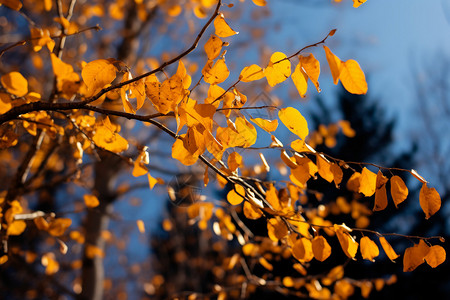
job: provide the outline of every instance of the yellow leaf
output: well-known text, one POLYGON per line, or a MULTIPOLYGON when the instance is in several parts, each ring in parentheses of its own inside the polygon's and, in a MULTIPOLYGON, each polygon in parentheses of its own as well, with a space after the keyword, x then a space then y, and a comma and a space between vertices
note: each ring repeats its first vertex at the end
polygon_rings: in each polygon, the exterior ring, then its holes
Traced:
POLYGON ((361 296, 366 299, 369 298, 371 292, 373 288, 373 283, 370 281, 366 281, 368 280, 364 281, 363 281, 360 286, 361 290, 361 296))
POLYGON ((137 226, 140 233, 145 233, 145 226, 144 221, 139 219, 139 220, 136 221, 137 226))
POLYGON ((339 297, 339 299, 346 299, 353 295, 354 291, 354 287, 348 280, 344 279, 336 282, 334 287, 334 291, 339 297))
POLYGON ((266 269, 270 271, 274 270, 273 269, 273 265, 268 262, 264 257, 260 257, 259 259, 259 263, 266 269))
POLYGON ((245 203, 244 201, 243 212, 246 217, 247 218, 253 220, 260 219, 258 218, 262 217, 263 213, 261 210, 261 209, 254 205, 249 202, 246 201, 245 203))
POLYGON ((228 157, 227 161, 228 163, 228 167, 232 173, 233 172, 237 170, 236 169, 242 166, 243 166, 243 160, 242 156, 238 153, 236 152, 232 152, 228 157))
POLYGON ((321 90, 319 86, 318 80, 320 73, 320 65, 319 61, 315 58, 313 54, 309 54, 308 56, 299 55, 301 56, 299 57, 302 70, 308 77, 314 85, 319 93, 321 90))
POLYGON ((126 139, 125 139, 115 132, 115 126, 111 124, 111 123, 108 117, 106 117, 101 124, 96 124, 95 131, 94 135, 92 139, 96 145, 105 149, 112 152, 117 153, 124 151, 128 149, 128 143, 126 139))
POLYGON ((287 228, 285 223, 277 218, 270 218, 267 223, 268 235, 271 240, 275 242, 279 240, 284 238, 288 233, 288 228, 287 228))
POLYGON ((361 173, 359 191, 361 193, 368 197, 372 196, 375 192, 376 188, 377 175, 365 167, 364 167, 361 173))
POLYGON ((93 195, 84 195, 83 198, 86 206, 90 208, 92 208, 97 207, 100 203, 97 197, 93 195))
POLYGON ((55 256, 54 254, 50 252, 43 255, 41 259, 41 263, 45 268, 46 266, 45 273, 47 275, 52 275, 59 271, 59 265, 57 261, 55 260, 55 256))
POLYGON ((338 123, 338 124, 341 128, 343 134, 347 137, 351 138, 355 136, 356 134, 356 132, 352 129, 349 121, 347 120, 340 120, 338 123))
POLYGON ((28 83, 26 79, 18 72, 11 72, 4 75, 0 78, 1 83, 8 93, 12 94, 18 97, 22 97, 26 95, 28 92, 28 83))
POLYGON ((332 53, 330 49, 326 46, 323 46, 325 51, 327 61, 330 67, 331 73, 333 78, 334 84, 337 84, 339 80, 340 75, 342 66, 342 62, 337 56, 332 53))
POLYGON ((2 114, 8 111, 13 107, 11 102, 11 98, 8 94, 4 93, 0 93, 0 114, 2 114))
POLYGON ((354 60, 350 59, 342 63, 341 66, 339 79, 340 79, 345 89, 349 92, 355 94, 366 94, 368 89, 368 88, 364 73, 361 69, 358 63, 354 60))
POLYGON ((325 160, 323 156, 321 154, 317 154, 316 157, 316 162, 318 169, 319 174, 322 178, 331 183, 334 179, 334 175, 332 171, 331 170, 331 165, 332 165, 329 161, 325 160))
POLYGON ((387 206, 388 203, 387 198, 386 188, 386 184, 388 180, 387 177, 385 177, 381 171, 380 169, 377 174, 376 182, 375 201, 374 207, 373 210, 376 211, 384 210, 387 206))
POLYGON ((227 23, 224 18, 223 14, 221 13, 220 15, 216 17, 214 21, 215 33, 217 36, 225 38, 226 37, 232 36, 236 34, 238 34, 238 32, 234 31, 227 23))
POLYGON ((257 137, 257 133, 256 129, 251 123, 247 121, 245 117, 237 117, 235 121, 235 123, 236 129, 239 135, 239 138, 235 141, 234 141, 236 144, 245 148, 252 146, 256 141, 257 137))
POLYGON ((369 237, 365 236, 361 238, 360 243, 360 251, 363 258, 372 261, 376 261, 373 259, 379 255, 379 251, 378 247, 375 242, 370 239, 369 237))
POLYGON ((8 223, 7 231, 7 235, 9 235, 13 236, 22 234, 26 228, 26 222, 21 220, 16 220, 9 224, 8 223))
POLYGON ((334 227, 337 236, 342 249, 346 255, 350 258, 354 259, 358 249, 358 244, 349 233, 347 227, 343 225, 339 225, 335 224, 334 227))
POLYGON ((223 44, 222 40, 218 37, 215 35, 211 35, 211 36, 205 44, 204 49, 207 55, 208 60, 213 60, 218 57, 222 48, 223 44))
POLYGON ((436 245, 431 247, 430 246, 428 254, 424 257, 425 261, 433 268, 435 268, 441 264, 446 260, 446 252, 444 248, 438 245, 436 245))
POLYGON ((276 130, 278 126, 278 120, 270 120, 259 118, 255 118, 253 119, 249 119, 257 125, 264 130, 268 132, 272 132, 276 130))
POLYGON ((312 248, 312 244, 310 240, 306 238, 303 237, 296 240, 292 248, 292 253, 294 257, 300 261, 308 262, 312 260, 314 256, 312 248))
POLYGON ((185 146, 184 139, 186 136, 186 134, 180 135, 180 138, 175 141, 172 147, 172 158, 174 158, 178 160, 183 164, 187 166, 192 165, 198 160, 198 154, 196 153, 190 153, 188 149, 185 146))
POLYGON ((292 107, 282 108, 278 113, 278 116, 281 121, 288 129, 299 137, 304 141, 309 132, 307 122, 305 118, 301 114, 298 110, 292 107))
POLYGON ((234 189, 230 190, 227 195, 227 200, 230 204, 235 205, 241 204, 244 199, 245 193, 245 188, 238 184, 234 184, 234 189))
POLYGON ((398 207, 398 204, 402 203, 407 197, 408 195, 408 189, 405 184, 401 177, 395 175, 395 176, 391 177, 390 179, 391 191, 391 195, 393 199, 395 206, 398 207))
POLYGON ((72 221, 71 219, 67 218, 57 218, 50 223, 48 230, 49 234, 55 236, 59 236, 63 235, 67 228, 71 225, 72 221))
POLYGON ((299 94, 302 98, 306 96, 305 95, 307 91, 307 76, 301 69, 301 63, 299 63, 295 68, 292 74, 291 78, 299 94))
POLYGON ((116 77, 117 68, 108 60, 104 59, 97 59, 99 60, 92 61, 86 64, 83 68, 81 74, 84 82, 88 88, 92 95, 96 93, 100 90, 106 86, 104 85, 110 84, 116 77))
POLYGON ((368 0, 353 0, 353 7, 357 8, 361 5, 367 1, 368 0))
POLYGON ((384 236, 380 236, 379 239, 381 245, 386 254, 390 260, 394 262, 395 259, 399 257, 399 255, 397 254, 389 243, 384 236))
POLYGON ((212 85, 218 84, 226 80, 228 77, 230 73, 225 63, 225 59, 221 58, 214 63, 214 66, 212 60, 208 60, 207 64, 205 66, 202 71, 202 73, 204 76, 204 81, 212 85))
POLYGON ((267 0, 252 0, 255 5, 260 6, 266 6, 267 2, 267 0))
POLYGON ((440 209, 441 205, 441 199, 438 193, 435 188, 429 188, 426 183, 423 183, 422 188, 421 188, 419 197, 420 205, 426 216, 426 219, 428 219, 433 215, 440 209))
POLYGON ((49 223, 42 217, 38 217, 33 220, 35 224, 37 229, 42 230, 47 230, 49 227, 49 223))
POLYGON ((343 172, 341 168, 338 164, 334 163, 332 163, 330 167, 330 170, 333 175, 333 179, 335 183, 337 189, 338 188, 339 188, 341 182, 343 178, 343 172))
POLYGON ((342 279, 344 275, 344 268, 342 265, 338 265, 329 271, 329 273, 322 279, 322 283, 327 286, 331 285, 338 280, 342 279))
POLYGON ((361 173, 357 172, 356 172, 354 173, 353 173, 347 182, 346 186, 348 190, 355 192, 359 192, 360 182, 361 173))
POLYGON ((280 156, 280 157, 285 164, 292 169, 296 169, 298 166, 294 159, 293 161, 289 156, 285 150, 282 150, 280 156))
POLYGON ((0 5, 2 5, 2 4, 8 7, 13 10, 18 11, 21 9, 22 5, 21 1, 17 0, 0 0, 0 5))
POLYGON ((4 254, 6 255, 1 256, 0 259, 0 265, 1 265, 7 262, 8 260, 8 255, 4 254))
POLYGON ((132 173, 133 176, 136 177, 142 176, 148 173, 148 169, 144 166, 149 163, 149 156, 147 151, 146 150, 146 146, 140 153, 134 163, 134 167, 132 173))
POLYGON ((245 67, 241 72, 239 77, 240 81, 245 82, 249 82, 261 79, 265 76, 264 74, 264 70, 256 64, 252 64, 252 65, 245 67))
POLYGON ((326 239, 322 236, 316 236, 312 241, 312 248, 314 256, 315 259, 322 262, 324 261, 330 256, 331 252, 331 248, 326 239))
POLYGON ((416 244, 412 247, 410 247, 405 250, 403 264, 403 271, 406 272, 410 272, 417 268, 420 265, 425 262, 425 258, 429 252, 430 251, 430 247, 422 240, 420 240, 419 244, 416 244))
POLYGON ((188 92, 184 88, 183 83, 183 79, 175 73, 173 76, 167 79, 160 84, 156 77, 157 76, 149 76, 145 82, 146 88, 146 94, 147 96, 158 111, 163 114, 166 114, 175 110, 175 107, 184 99, 188 92))
POLYGON ((152 188, 154 187, 157 182, 158 184, 158 179, 155 178, 150 175, 150 173, 147 173, 148 181, 149 181, 149 185, 150 189, 154 189, 152 188))
POLYGON ((291 74, 291 64, 287 57, 284 53, 280 52, 275 52, 271 57, 268 66, 264 70, 264 75, 265 75, 269 85, 273 87, 274 86, 286 80, 291 74))

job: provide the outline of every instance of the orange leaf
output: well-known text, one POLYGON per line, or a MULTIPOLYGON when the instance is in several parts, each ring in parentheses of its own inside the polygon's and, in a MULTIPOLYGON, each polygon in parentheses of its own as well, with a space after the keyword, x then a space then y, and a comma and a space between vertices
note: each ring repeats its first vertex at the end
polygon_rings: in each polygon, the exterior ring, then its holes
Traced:
POLYGON ((220 58, 222 59, 218 59, 215 63, 212 60, 208 60, 208 61, 202 71, 202 73, 204 76, 204 81, 212 85, 221 83, 227 79, 230 73, 226 65, 225 60, 224 58, 220 58))
POLYGON ((368 0, 353 0, 353 7, 357 8, 361 5, 367 1, 368 0))
POLYGON ((301 114, 298 110, 292 107, 282 108, 278 113, 278 116, 282 123, 292 132, 298 136, 303 140, 304 140, 309 133, 307 121, 301 114))
POLYGON ((150 173, 147 173, 148 180, 150 189, 154 189, 152 188, 154 187, 157 182, 158 184, 158 179, 155 178, 150 175, 150 173))
POLYGON ((425 257, 426 257, 430 250, 430 247, 422 240, 420 240, 419 244, 416 244, 412 247, 410 247, 405 250, 403 264, 403 271, 406 272, 411 272, 424 262, 425 257))
POLYGON ((109 60, 103 59, 99 59, 90 62, 85 65, 82 70, 81 74, 84 82, 88 88, 92 95, 96 93, 106 85, 111 83, 116 77, 116 73, 117 69, 109 60))
POLYGON ((255 64, 254 64, 244 68, 241 72, 239 77, 240 81, 245 82, 249 82, 261 79, 266 75, 264 75, 264 71, 262 68, 255 64))
POLYGON ((22 5, 22 3, 18 0, 2 0, 0 1, 0 5, 2 4, 8 7, 13 10, 18 11, 21 9, 22 5))
POLYGON ((217 36, 225 38, 226 37, 232 36, 236 34, 238 34, 238 32, 234 31, 227 23, 224 18, 224 15, 221 13, 220 15, 216 17, 214 21, 215 33, 217 36))
POLYGON ((198 159, 198 154, 194 153, 194 154, 190 153, 186 148, 183 141, 186 135, 187 134, 180 135, 180 138, 175 141, 172 147, 172 157, 178 160, 183 164, 187 166, 193 165, 198 159))
POLYGON ((286 80, 291 74, 291 64, 287 57, 284 53, 280 52, 275 52, 271 57, 268 66, 264 70, 264 75, 265 75, 269 85, 273 87, 274 86, 286 80))
POLYGON ((273 265, 268 262, 264 257, 260 257, 259 259, 259 263, 266 269, 270 271, 274 270, 273 269, 273 265))
POLYGON ((267 0, 252 0, 255 5, 260 6, 266 6, 267 2, 267 0))
POLYGON ((339 225, 335 224, 334 227, 337 236, 342 249, 343 249, 344 253, 350 258, 354 259, 358 249, 358 244, 349 233, 348 228, 344 225, 339 225))
POLYGON ((373 259, 379 255, 379 251, 378 247, 375 242, 370 239, 369 237, 365 236, 361 238, 360 243, 360 251, 363 258, 372 261, 376 261, 373 259))
POLYGON ((136 221, 137 226, 140 233, 145 233, 145 225, 143 221, 144 220, 140 220, 140 219, 136 221))
POLYGON ((435 268, 441 264, 446 260, 446 252, 444 248, 438 245, 436 245, 431 247, 430 246, 428 254, 424 257, 425 261, 433 268, 435 268))
POLYGON ((204 47, 206 53, 208 58, 208 60, 212 60, 218 57, 222 48, 223 44, 222 40, 218 37, 215 35, 211 35, 211 36, 205 44, 204 47))
POLYGON ((275 242, 283 238, 288 234, 288 230, 285 223, 277 218, 270 218, 267 223, 268 235, 271 240, 275 242))
POLYGON ((255 118, 253 119, 249 119, 257 125, 264 130, 268 132, 272 132, 276 130, 278 126, 278 120, 270 120, 259 118, 255 118))
POLYGON ((340 75, 342 66, 342 62, 337 56, 332 53, 330 49, 326 46, 323 46, 325 51, 327 61, 330 67, 331 73, 333 78, 334 84, 337 84, 339 80, 340 75))
POLYGON ((243 117, 237 117, 235 121, 235 123, 236 129, 239 134, 239 138, 237 138, 234 142, 241 146, 245 148, 252 146, 256 141, 257 137, 257 132, 255 127, 243 117))
POLYGON ((441 199, 436 189, 432 188, 428 188, 427 184, 423 182, 422 188, 421 188, 419 197, 420 205, 426 216, 426 219, 428 219, 433 215, 440 209, 441 205, 441 199))
POLYGON ((292 248, 292 253, 294 257, 300 261, 308 262, 312 260, 314 256, 312 248, 312 244, 310 240, 306 238, 303 237, 296 240, 292 248))
POLYGON ((320 73, 320 65, 319 61, 315 58, 313 54, 308 54, 310 55, 304 56, 300 55, 299 60, 300 58, 301 67, 316 88, 319 93, 321 90, 319 86, 318 80, 320 73))
POLYGON ((12 94, 18 97, 22 97, 26 95, 28 92, 28 83, 26 79, 18 72, 11 72, 4 75, 0 78, 1 83, 8 93, 12 94))
POLYGON ((321 154, 317 154, 316 157, 316 161, 318 169, 319 174, 322 178, 331 183, 334 179, 334 176, 332 171, 331 170, 331 163, 323 158, 321 154))
POLYGON ((26 222, 22 220, 16 220, 9 224, 8 223, 7 231, 7 235, 9 235, 13 236, 22 234, 26 228, 26 222))
POLYGON ((399 257, 399 256, 392 247, 389 243, 384 236, 380 236, 379 239, 381 245, 386 254, 390 260, 394 262, 395 259, 399 257))
POLYGON ((334 287, 334 291, 339 297, 339 299, 346 299, 353 295, 354 293, 354 287, 349 281, 349 280, 344 279, 336 282, 334 287))
POLYGON ((388 203, 387 198, 386 188, 386 184, 388 180, 387 177, 385 177, 381 171, 380 169, 377 174, 376 181, 375 202, 373 210, 378 211, 382 210, 386 208, 388 203))
POLYGON ((67 218, 57 218, 50 223, 48 231, 50 235, 56 236, 60 236, 63 235, 67 228, 71 225, 72 221, 71 219, 67 218))
POLYGON ((307 91, 307 76, 301 69, 301 65, 299 62, 295 68, 291 76, 291 78, 299 94, 302 98, 306 96, 305 95, 307 91))
POLYGON ((229 191, 227 195, 227 200, 230 204, 235 205, 241 204, 244 199, 245 193, 245 191, 244 187, 238 184, 234 184, 234 189, 229 191))
POLYGON ((340 71, 339 79, 340 79, 345 89, 349 92, 355 94, 366 94, 368 89, 368 88, 364 73, 358 63, 354 60, 350 59, 342 63, 340 71))
POLYGON ((324 261, 330 256, 331 252, 331 248, 326 239, 322 236, 316 236, 312 241, 312 249, 314 256, 315 259, 322 262, 324 261))
POLYGON ((372 196, 375 192, 376 188, 377 175, 365 167, 364 167, 361 173, 359 191, 361 193, 368 197, 372 196))
POLYGON ((341 168, 338 164, 334 163, 332 163, 330 167, 330 170, 333 175, 333 179, 335 183, 337 189, 339 186, 343 178, 343 172, 341 168))
POLYGON ((246 201, 245 203, 244 201, 243 212, 246 217, 247 218, 253 220, 260 219, 258 218, 262 217, 263 213, 261 210, 261 209, 254 205, 249 202, 246 201))
POLYGON ((84 195, 83 198, 86 206, 90 208, 92 208, 97 207, 100 203, 97 197, 93 195, 84 195))
POLYGON ((227 163, 228 161, 228 167, 232 173, 233 172, 237 170, 236 169, 242 166, 243 166, 243 160, 242 156, 238 153, 236 152, 232 152, 228 157, 227 163))
POLYGON ((402 203, 407 197, 408 195, 408 189, 405 184, 401 177, 395 175, 395 176, 391 177, 390 179, 391 191, 391 195, 393 199, 395 206, 398 207, 398 204, 402 203))

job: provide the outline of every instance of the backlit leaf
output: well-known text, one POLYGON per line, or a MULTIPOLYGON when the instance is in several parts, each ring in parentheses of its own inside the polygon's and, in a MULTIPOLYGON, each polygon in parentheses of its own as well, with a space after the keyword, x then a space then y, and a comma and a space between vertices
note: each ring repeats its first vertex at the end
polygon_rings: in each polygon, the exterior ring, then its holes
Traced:
POLYGON ((428 265, 429 265, 433 268, 435 268, 441 264, 446 260, 446 252, 444 248, 438 245, 436 245, 429 248, 429 252, 428 253, 424 258, 428 265))
POLYGON ((13 236, 22 234, 26 228, 26 222, 22 220, 16 220, 9 224, 8 225, 7 232, 6 230, 7 235, 13 236))
POLYGON ((224 57, 220 59, 218 59, 215 63, 211 60, 208 60, 207 64, 205 66, 202 71, 202 73, 204 76, 204 81, 212 85, 218 84, 226 80, 231 72, 227 68, 224 57))
POLYGON ((320 65, 319 61, 315 58, 313 54, 310 54, 306 56, 300 55, 299 60, 300 58, 301 67, 304 72, 315 86, 318 92, 322 91, 321 90, 319 86, 318 80, 320 73, 320 65))
POLYGON ((252 0, 255 5, 260 6, 266 6, 267 2, 267 0, 252 0))
POLYGON ((114 125, 113 126, 107 116, 101 123, 96 124, 95 131, 93 138, 94 143, 98 146, 112 152, 117 153, 124 151, 128 149, 128 144, 127 140, 122 137, 117 133, 115 131, 116 129, 114 125))
POLYGON ((318 169, 319 174, 322 178, 331 183, 334 179, 334 176, 332 171, 331 170, 331 166, 332 164, 324 158, 321 154, 317 154, 316 157, 316 162, 318 169))
POLYGON ((398 255, 384 236, 380 236, 379 239, 381 245, 386 254, 390 260, 394 262, 396 258, 397 258, 401 255, 398 255))
POLYGON ((83 196, 84 201, 86 206, 90 208, 92 208, 97 207, 100 203, 97 197, 93 195, 89 195, 87 194, 83 196))
POLYGON ((375 202, 373 210, 376 211, 384 210, 387 206, 388 203, 387 198, 386 188, 386 184, 388 180, 387 177, 385 177, 381 171, 380 169, 377 174, 376 181, 375 202))
POLYGON ((234 184, 234 189, 230 190, 227 195, 227 200, 230 204, 235 205, 241 204, 244 199, 245 194, 245 190, 244 187, 238 184, 234 184))
POLYGON ((139 219, 139 220, 136 221, 137 226, 140 233, 145 233, 145 226, 144 221, 139 219))
POLYGON ((93 95, 101 89, 105 87, 105 85, 110 84, 116 77, 116 73, 117 69, 109 60, 103 59, 99 59, 90 62, 85 65, 82 70, 81 74, 84 82, 88 88, 89 92, 90 90, 93 95))
POLYGON ((261 79, 266 75, 264 75, 264 71, 262 68, 255 64, 254 64, 244 68, 241 72, 239 77, 240 81, 245 82, 249 82, 261 79))
POLYGON ((291 74, 291 64, 287 57, 284 53, 280 52, 275 52, 271 57, 268 66, 264 70, 264 75, 265 75, 269 85, 273 87, 274 86, 286 80, 291 74))
POLYGON ((271 240, 276 242, 281 239, 285 237, 288 233, 288 229, 285 223, 281 220, 277 218, 270 218, 267 223, 268 235, 271 240))
POLYGON ((181 137, 175 141, 172 147, 172 158, 174 158, 181 162, 183 164, 187 166, 193 165, 198 159, 198 154, 191 154, 185 146, 185 144, 183 141, 186 135, 187 134, 184 134, 179 136, 181 137))
POLYGON ((390 179, 391 191, 391 195, 393 200, 396 207, 406 199, 408 195, 408 189, 401 177, 395 175, 395 176, 391 177, 390 179))
POLYGON ((20 97, 25 96, 28 92, 28 83, 26 79, 18 72, 11 72, 4 75, 0 78, 1 83, 8 93, 12 94, 18 97, 20 97))
POLYGON ((228 167, 232 172, 236 171, 236 169, 242 166, 243 166, 243 160, 242 156, 238 153, 236 152, 232 152, 228 157, 227 161, 228 163, 228 167))
POLYGON ((306 238, 303 237, 296 240, 292 248, 292 253, 294 257, 300 261, 304 261, 307 262, 311 261, 314 257, 313 251, 312 248, 312 244, 310 240, 306 238))
POLYGON ((364 73, 358 63, 354 60, 349 59, 341 64, 339 79, 340 79, 342 84, 347 91, 354 94, 367 94, 368 86, 365 77, 364 73))
POLYGON ((232 36, 236 34, 238 34, 238 32, 234 31, 227 23, 224 18, 223 14, 220 14, 220 15, 216 17, 214 21, 215 33, 217 36, 225 38, 226 37, 232 36))
POLYGON ((276 130, 278 126, 278 120, 270 120, 259 118, 255 118, 253 119, 249 119, 257 125, 264 130, 268 132, 272 132, 276 130))
POLYGON ((211 36, 205 44, 204 47, 208 60, 213 60, 218 57, 222 48, 223 44, 222 40, 218 37, 215 35, 211 35, 211 36))
POLYGON ((278 116, 281 121, 288 129, 299 137, 304 141, 309 132, 308 125, 306 120, 301 114, 298 110, 292 107, 282 108, 278 113, 278 116))
POLYGON ((255 127, 249 122, 247 120, 245 117, 237 117, 235 121, 235 123, 236 129, 239 134, 239 138, 234 142, 238 143, 241 146, 246 148, 251 146, 256 142, 257 136, 257 132, 255 127))
POLYGON ((341 182, 343 178, 343 172, 341 168, 338 164, 334 163, 332 163, 330 167, 330 170, 333 175, 333 181, 334 181, 337 188, 339 188, 341 182))
POLYGON ((350 234, 346 226, 334 224, 334 228, 337 236, 342 249, 346 255, 350 258, 354 259, 358 249, 358 244, 350 234))
POLYGON ((21 9, 22 5, 21 1, 17 0, 0 0, 0 5, 2 4, 8 7, 13 10, 18 11, 21 9))
POLYGON ((421 188, 419 197, 420 205, 426 216, 426 219, 428 219, 433 215, 440 209, 441 205, 441 199, 438 193, 435 188, 428 188, 427 183, 423 183, 422 188, 421 188))
POLYGON ((357 8, 361 5, 367 1, 368 0, 353 0, 353 7, 357 8))
POLYGON ((314 256, 315 259, 322 262, 324 261, 330 256, 331 252, 331 248, 327 241, 324 237, 319 235, 319 236, 314 237, 312 241, 312 249, 314 256))
POLYGON ((158 179, 155 178, 150 175, 150 173, 147 173, 148 180, 150 189, 152 190, 153 188, 156 184, 157 182, 158 184, 158 179))
POLYGON ((359 191, 361 193, 368 197, 372 196, 375 192, 376 188, 377 174, 374 173, 365 167, 364 167, 361 173, 359 191))
POLYGON ((378 247, 375 242, 370 239, 369 237, 365 236, 361 238, 360 243, 360 251, 363 258, 371 261, 375 261, 374 258, 375 258, 379 255, 379 251, 378 247))
POLYGON ((249 202, 246 201, 245 203, 244 201, 243 212, 246 217, 247 218, 253 220, 260 219, 258 218, 262 217, 263 213, 261 210, 261 209, 254 205, 249 202))
POLYGON ((187 93, 183 85, 183 79, 179 75, 175 74, 173 76, 165 80, 160 84, 156 76, 149 76, 145 82, 146 88, 146 94, 147 96, 158 111, 163 114, 166 114, 175 110, 175 107, 186 97, 187 93))
POLYGON ((425 258, 429 252, 430 251, 430 247, 421 239, 419 243, 420 244, 416 244, 412 247, 410 247, 405 250, 403 262, 403 271, 406 272, 410 272, 417 268, 417 267, 425 262, 425 258))
POLYGON ((59 236, 63 235, 67 228, 71 225, 72 221, 71 219, 67 218, 58 218, 54 220, 49 224, 48 233, 54 236, 59 236))
POLYGON ((273 269, 273 265, 268 262, 264 257, 260 257, 259 259, 259 263, 266 269, 270 271, 274 270, 273 269))
POLYGON ((291 78, 296 88, 302 98, 306 96, 305 95, 307 91, 307 76, 301 69, 301 65, 299 62, 292 73, 291 78))
POLYGON ((330 49, 326 46, 323 46, 325 51, 327 61, 330 67, 331 73, 333 78, 334 84, 338 83, 342 67, 342 62, 337 56, 332 53, 330 49))

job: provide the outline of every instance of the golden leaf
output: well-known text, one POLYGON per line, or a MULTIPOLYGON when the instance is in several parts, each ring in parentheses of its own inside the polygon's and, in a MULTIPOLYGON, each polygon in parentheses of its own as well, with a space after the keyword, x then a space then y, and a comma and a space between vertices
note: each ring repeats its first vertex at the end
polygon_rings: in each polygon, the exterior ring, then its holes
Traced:
POLYGON ((100 59, 89 62, 83 68, 81 73, 83 80, 91 94, 93 95, 110 83, 116 78, 116 74, 117 70, 115 66, 108 60, 104 59, 100 59))
POLYGON ((373 259, 375 258, 379 255, 379 251, 378 247, 375 242, 370 239, 369 237, 365 236, 361 238, 360 243, 360 251, 363 258, 364 259, 372 261, 376 261, 373 259))
POLYGON ((238 34, 238 32, 234 31, 227 23, 224 18, 223 14, 222 13, 217 17, 216 17, 214 21, 215 33, 217 36, 225 38, 226 37, 232 36, 238 34))
POLYGON ((342 66, 342 62, 337 56, 332 53, 330 49, 326 46, 323 46, 323 47, 325 51, 327 61, 330 67, 331 73, 333 78, 334 84, 337 84, 339 80, 340 75, 342 66))
POLYGON ((234 184, 234 189, 230 190, 227 195, 227 200, 230 204, 235 205, 241 204, 244 199, 245 195, 245 191, 244 187, 238 184, 234 184))
POLYGON ((318 169, 319 174, 322 178, 331 183, 334 179, 334 175, 331 169, 332 164, 324 158, 321 154, 317 154, 316 157, 316 162, 318 169))
POLYGON ((264 130, 268 132, 272 132, 276 130, 278 126, 278 120, 270 120, 259 118, 251 118, 250 120, 264 130))
POLYGON ((23 77, 21 73, 17 72, 11 72, 1 76, 0 81, 1 83, 8 93, 12 94, 18 97, 22 97, 26 95, 28 92, 28 84, 27 80, 23 77))
POLYGON ((425 258, 429 252, 430 251, 430 247, 421 239, 419 243, 420 244, 416 244, 412 247, 410 247, 405 250, 403 262, 403 271, 406 272, 410 272, 417 268, 417 267, 425 262, 425 258))
POLYGON ((358 249, 358 244, 349 233, 349 232, 347 227, 343 225, 339 225, 335 224, 334 227, 337 236, 342 249, 346 255, 350 258, 354 259, 358 249))
POLYGON ((150 173, 147 173, 148 180, 150 189, 154 189, 152 188, 156 185, 155 184, 159 182, 158 179, 155 178, 150 175, 150 173))
POLYGON ((218 37, 215 35, 211 35, 211 36, 205 44, 204 49, 207 55, 208 60, 213 60, 218 57, 222 48, 223 44, 222 40, 218 37))
POLYGON ((322 236, 316 236, 312 241, 312 248, 314 256, 315 259, 322 262, 324 261, 330 256, 331 252, 331 248, 326 239, 322 236))
POLYGON ((143 220, 140 219, 136 221, 136 224, 140 233, 145 233, 145 225, 143 220))
POLYGON ((427 183, 423 183, 422 188, 421 188, 419 197, 420 205, 426 216, 426 219, 428 219, 433 215, 440 209, 441 205, 441 199, 438 193, 435 188, 428 188, 427 183))
POLYGON ((228 167, 232 173, 233 172, 237 170, 236 169, 242 166, 243 166, 243 160, 242 156, 238 153, 236 152, 232 152, 228 157, 227 161, 228 163, 228 167))
POLYGON ((9 224, 8 225, 6 234, 12 236, 19 235, 23 233, 26 228, 26 222, 22 220, 16 220, 9 224))
POLYGON ((446 260, 446 252, 444 248, 438 245, 436 245, 429 248, 429 252, 428 253, 424 258, 428 265, 429 265, 433 268, 435 268, 441 264, 446 260))
POLYGON ((220 59, 218 59, 215 63, 211 60, 208 60, 208 61, 202 71, 202 73, 204 76, 204 81, 212 85, 213 85, 221 83, 227 79, 230 73, 226 65, 224 57, 220 59))
POLYGON ((372 196, 375 192, 376 189, 377 175, 365 167, 364 167, 361 173, 359 191, 361 193, 368 197, 372 196))
POLYGON ((273 87, 274 86, 286 80, 291 74, 291 64, 287 57, 284 53, 280 52, 275 52, 271 57, 268 66, 264 70, 264 74, 267 80, 269 85, 273 87))
POLYGON ((292 73, 291 78, 299 94, 302 98, 306 96, 305 95, 307 91, 307 76, 301 69, 301 63, 297 64, 297 65, 292 73))
POLYGON ((308 262, 312 260, 314 256, 312 248, 312 244, 310 240, 306 238, 303 237, 296 240, 292 248, 292 253, 294 257, 300 261, 308 262))
POLYGON ((320 65, 319 61, 315 58, 313 54, 310 54, 306 56, 300 55, 299 57, 301 65, 302 70, 307 76, 309 78, 316 88, 319 93, 321 90, 319 86, 318 80, 320 73, 320 65))
POLYGON ((367 1, 368 0, 353 0, 353 7, 357 8, 361 5, 367 1))
POLYGON ((67 218, 58 218, 54 220, 49 224, 49 226, 48 231, 50 235, 55 236, 59 236, 63 235, 67 228, 71 225, 72 221, 71 219, 67 218))
POLYGON ((309 132, 307 122, 305 118, 301 114, 298 110, 292 107, 282 108, 278 113, 278 116, 281 121, 288 129, 299 137, 304 141, 309 132))
POLYGON ((365 77, 364 73, 358 63, 354 60, 349 59, 341 64, 339 79, 340 79, 342 84, 347 91, 354 94, 367 94, 368 86, 365 77))
POLYGON ((391 177, 390 179, 391 191, 391 195, 393 200, 396 207, 406 199, 408 195, 408 189, 401 177, 395 175, 395 176, 391 177))
POLYGON ((287 228, 285 223, 277 218, 270 218, 267 223, 268 235, 271 240, 275 242, 279 240, 284 238, 288 233, 288 228, 287 228))
POLYGON ((260 6, 266 6, 267 2, 267 0, 252 0, 255 5, 260 6))
POLYGON ((258 218, 262 217, 263 213, 261 210, 261 209, 254 205, 249 202, 246 201, 245 203, 244 201, 243 212, 246 217, 247 218, 253 220, 260 219, 258 218))
POLYGON ((18 11, 22 8, 22 4, 21 1, 17 0, 1 0, 0 3, 1 6, 2 4, 8 7, 13 10, 18 11))
POLYGON ((192 165, 198 160, 198 154, 189 152, 185 145, 184 140, 186 136, 186 134, 180 135, 180 138, 175 141, 172 147, 172 158, 174 158, 178 160, 183 164, 187 166, 192 165))
POLYGON ((390 260, 394 262, 394 260, 400 256, 400 255, 397 254, 389 243, 384 236, 380 236, 379 239, 381 245, 386 254, 390 260))
POLYGON ((239 77, 240 81, 245 82, 249 82, 261 79, 266 75, 264 75, 264 71, 262 68, 255 64, 254 64, 244 68, 241 72, 239 77))
POLYGON ((386 188, 386 184, 388 180, 387 177, 385 177, 381 171, 380 169, 377 174, 376 181, 375 202, 373 210, 376 211, 384 210, 387 206, 388 203, 387 198, 386 188))

